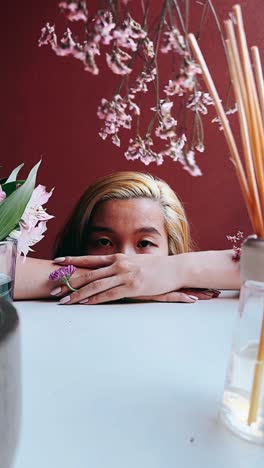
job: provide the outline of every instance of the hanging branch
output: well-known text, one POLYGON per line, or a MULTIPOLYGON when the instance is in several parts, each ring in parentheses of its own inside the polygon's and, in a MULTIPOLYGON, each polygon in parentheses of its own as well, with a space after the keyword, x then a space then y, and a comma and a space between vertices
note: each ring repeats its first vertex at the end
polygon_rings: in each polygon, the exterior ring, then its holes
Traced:
MULTIPOLYGON (((129 144, 123 155, 129 160, 139 160, 147 165, 153 162, 160 164, 167 158, 177 161, 194 177, 202 174, 195 160, 196 154, 204 152, 203 127, 204 116, 208 113, 208 108, 212 103, 210 96, 204 92, 200 69, 194 60, 187 39, 189 21, 192 13, 191 9, 193 1, 163 0, 151 16, 151 0, 140 0, 137 12, 138 16, 137 21, 132 17, 132 3, 125 0, 103 0, 92 16, 84 0, 66 0, 58 2, 60 9, 69 23, 66 31, 61 39, 56 38, 55 27, 48 24, 42 29, 39 45, 49 45, 58 56, 71 56, 83 64, 85 71, 97 76, 100 72, 97 60, 99 55, 105 57, 107 66, 119 79, 111 96, 102 97, 101 102, 98 107, 97 115, 103 123, 98 135, 103 139, 110 139, 117 147, 124 146, 123 137, 126 130, 130 133, 129 144), (70 27, 73 20, 76 24, 74 34, 70 27), (162 68, 168 68, 168 73, 164 79, 162 68), (85 38, 79 42, 77 34, 79 28, 79 37, 85 38), (147 119, 142 117, 143 113, 147 114, 147 119), (170 69, 166 63, 171 63, 170 69), (148 102, 145 106, 145 96, 148 102), (148 116, 153 111, 154 116, 148 116)), ((216 33, 222 38, 221 28, 212 0, 207 0, 201 10, 201 20, 196 34, 200 34, 206 11, 211 11, 216 33)))

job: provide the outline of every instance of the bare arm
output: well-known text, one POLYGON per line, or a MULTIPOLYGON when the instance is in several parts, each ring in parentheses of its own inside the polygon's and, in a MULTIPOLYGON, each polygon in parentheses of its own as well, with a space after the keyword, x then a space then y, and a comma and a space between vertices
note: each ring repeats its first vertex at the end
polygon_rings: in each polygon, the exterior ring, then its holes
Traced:
POLYGON ((194 252, 171 256, 164 256, 142 255, 129 256, 120 254, 101 256, 66 257, 65 261, 60 261, 60 264, 73 264, 80 267, 93 269, 72 281, 73 286, 80 290, 69 295, 63 302, 70 304, 83 301, 93 304, 115 300, 127 297, 148 297, 164 294, 184 288, 203 288, 240 289, 239 264, 232 261, 232 250, 219 251, 194 252))
MULTIPOLYGON (((62 286, 58 281, 49 281, 49 274, 60 267, 52 261, 27 257, 26 259, 20 257, 17 259, 15 280, 14 297, 15 300, 32 299, 39 299, 52 298, 51 291, 55 288, 62 286)), ((86 274, 88 270, 83 268, 76 268, 76 272, 74 273, 75 281, 84 274, 86 274)))
POLYGON ((232 250, 222 250, 220 251, 191 252, 186 254, 182 254, 183 274, 183 287, 202 287, 224 289, 240 289, 240 267, 239 262, 235 262, 232 260, 233 252, 232 250))
POLYGON ((14 297, 15 300, 28 299, 50 298, 50 292, 56 285, 56 283, 52 283, 48 279, 50 273, 59 267, 51 261, 32 258, 27 257, 25 260, 20 257, 17 259, 16 270, 14 297))

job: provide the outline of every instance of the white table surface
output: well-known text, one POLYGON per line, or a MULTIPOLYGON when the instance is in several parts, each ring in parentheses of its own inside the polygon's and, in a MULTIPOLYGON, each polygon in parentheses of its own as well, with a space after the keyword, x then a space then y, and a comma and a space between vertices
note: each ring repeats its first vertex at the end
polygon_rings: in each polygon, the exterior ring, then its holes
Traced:
POLYGON ((237 294, 230 292, 223 294, 217 299, 189 304, 164 304, 160 303, 118 304, 91 306, 60 306, 55 303, 40 301, 14 303, 20 314, 22 347, 22 414, 21 435, 14 468, 213 468, 264 468, 264 447, 253 445, 236 437, 219 423, 217 418, 223 391, 223 387, 238 303, 237 294))

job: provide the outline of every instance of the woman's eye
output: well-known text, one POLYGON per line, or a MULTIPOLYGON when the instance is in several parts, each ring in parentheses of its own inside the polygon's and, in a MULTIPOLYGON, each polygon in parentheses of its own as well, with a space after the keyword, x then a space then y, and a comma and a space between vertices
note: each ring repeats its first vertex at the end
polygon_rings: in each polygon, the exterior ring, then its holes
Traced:
POLYGON ((100 238, 102 239, 97 239, 96 241, 96 245, 103 247, 110 246, 112 245, 110 240, 106 238, 100 238))
POLYGON ((145 248, 153 245, 153 243, 147 240, 143 240, 139 242, 138 245, 139 248, 145 248))

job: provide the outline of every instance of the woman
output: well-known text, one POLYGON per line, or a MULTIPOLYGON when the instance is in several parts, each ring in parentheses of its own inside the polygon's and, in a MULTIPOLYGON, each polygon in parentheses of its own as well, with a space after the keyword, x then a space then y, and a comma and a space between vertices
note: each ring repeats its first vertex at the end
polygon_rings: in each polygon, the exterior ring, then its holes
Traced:
POLYGON ((55 261, 61 265, 73 264, 79 268, 72 278, 71 283, 78 291, 68 295, 66 287, 57 285, 51 292, 51 286, 40 271, 43 267, 46 275, 55 268, 50 262, 30 259, 23 264, 18 264, 15 294, 15 298, 42 297, 46 297, 50 293, 54 296, 65 296, 59 301, 63 304, 82 303, 93 304, 125 298, 140 298, 157 300, 193 302, 199 298, 210 298, 215 293, 198 291, 194 293, 187 290, 179 292, 181 288, 239 288, 239 267, 231 261, 232 251, 208 252, 190 252, 190 240, 188 224, 183 207, 175 193, 165 182, 146 174, 134 172, 121 172, 102 178, 85 191, 60 235, 55 252, 56 257, 55 261), (38 284, 23 290, 23 278, 33 275, 32 267, 38 284))
MULTIPOLYGON (((137 208, 141 201, 145 200, 146 210, 145 216, 150 209, 150 224, 155 220, 158 213, 162 227, 162 236, 167 245, 161 254, 166 255, 173 255, 190 251, 190 239, 188 223, 182 204, 174 192, 167 183, 148 174, 137 172, 130 172, 126 171, 113 174, 102 178, 88 187, 75 207, 66 225, 58 236, 55 252, 56 258, 70 254, 71 256, 117 253, 125 253, 120 245, 114 245, 109 249, 105 246, 95 249, 92 240, 92 234, 94 222, 99 210, 104 211, 105 206, 109 206, 109 201, 119 202, 119 208, 128 206, 128 221, 135 209, 140 216, 144 207, 137 208), (137 200, 134 207, 131 200, 137 200)), ((148 253, 143 251, 138 252, 135 248, 135 253, 148 253)), ((138 224, 136 217, 134 221, 138 224)))

